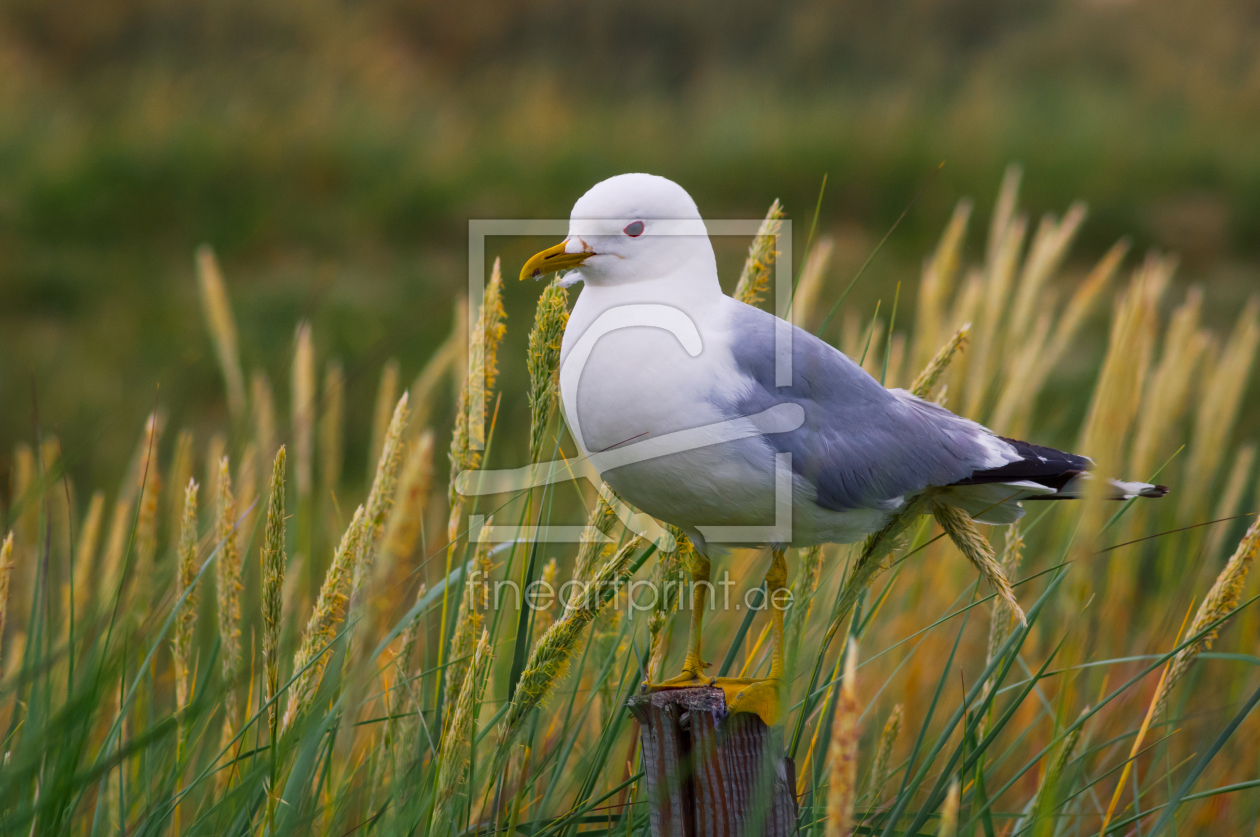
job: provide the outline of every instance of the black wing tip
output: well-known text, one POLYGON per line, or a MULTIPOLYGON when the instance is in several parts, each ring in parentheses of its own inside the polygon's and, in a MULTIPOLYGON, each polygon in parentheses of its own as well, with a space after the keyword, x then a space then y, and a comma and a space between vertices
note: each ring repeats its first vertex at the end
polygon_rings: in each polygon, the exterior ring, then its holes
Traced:
POLYGON ((1159 485, 1152 485, 1145 488, 1141 491, 1139 496, 1150 498, 1161 498, 1169 494, 1170 490, 1169 486, 1159 485))

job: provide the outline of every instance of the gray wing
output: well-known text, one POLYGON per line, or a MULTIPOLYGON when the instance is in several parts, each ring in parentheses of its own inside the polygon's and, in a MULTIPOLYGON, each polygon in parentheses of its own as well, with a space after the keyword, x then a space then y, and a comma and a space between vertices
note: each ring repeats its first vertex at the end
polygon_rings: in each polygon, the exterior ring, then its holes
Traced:
POLYGON ((736 362, 747 381, 742 393, 728 407, 736 415, 749 415, 788 401, 804 407, 804 424, 795 431, 764 437, 777 452, 791 452, 793 470, 816 487, 818 505, 834 511, 891 506, 899 497, 932 486, 946 486, 969 477, 978 470, 997 467, 1018 458, 1005 443, 979 425, 901 390, 888 390, 837 349, 799 328, 792 327, 792 386, 775 387, 774 315, 731 299, 736 336, 732 348, 736 362))

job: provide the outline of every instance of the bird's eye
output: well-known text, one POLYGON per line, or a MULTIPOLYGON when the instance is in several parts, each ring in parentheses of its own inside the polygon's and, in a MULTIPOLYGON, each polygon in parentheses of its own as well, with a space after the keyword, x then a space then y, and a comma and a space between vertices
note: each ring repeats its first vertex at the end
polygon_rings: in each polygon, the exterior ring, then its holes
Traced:
POLYGON ((643 233, 645 224, 641 221, 635 221, 626 226, 623 231, 627 236, 634 237, 638 237, 643 233))

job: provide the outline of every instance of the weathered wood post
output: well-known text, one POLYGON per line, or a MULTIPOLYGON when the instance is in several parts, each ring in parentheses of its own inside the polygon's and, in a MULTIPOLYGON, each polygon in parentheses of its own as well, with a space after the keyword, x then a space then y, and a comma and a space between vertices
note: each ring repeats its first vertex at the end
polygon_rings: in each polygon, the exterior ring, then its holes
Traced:
POLYGON ((785 837, 796 833, 797 811, 794 762, 782 754, 782 738, 753 713, 728 714, 722 690, 703 687, 661 691, 632 697, 627 705, 641 725, 641 744, 652 835, 656 837, 785 837))

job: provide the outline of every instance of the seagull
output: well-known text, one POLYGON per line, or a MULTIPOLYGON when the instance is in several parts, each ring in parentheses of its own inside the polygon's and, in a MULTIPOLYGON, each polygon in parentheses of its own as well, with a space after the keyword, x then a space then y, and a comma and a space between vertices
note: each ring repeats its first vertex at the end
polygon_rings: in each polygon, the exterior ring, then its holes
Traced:
MULTIPOLYGON (((771 606, 772 664, 768 679, 707 678, 701 654, 700 633, 712 550, 762 534, 773 555, 766 579, 768 601, 781 601, 787 586, 786 547, 853 542, 881 529, 913 498, 932 489, 936 501, 959 507, 979 522, 1008 525, 1023 515, 1021 501, 1079 497, 1093 461, 1086 457, 1007 438, 902 389, 887 389, 837 348, 782 319, 723 294, 709 234, 695 202, 681 186, 663 177, 632 172, 593 185, 573 206, 567 238, 526 261, 521 280, 561 272, 561 285, 583 284, 562 337, 560 391, 563 416, 583 455, 602 464, 601 478, 628 503, 682 530, 697 548, 688 568, 693 578, 690 639, 682 673, 651 688, 719 687, 726 693, 728 710, 757 712, 770 727, 780 718, 784 608, 771 606)), ((1115 498, 1158 497, 1168 493, 1164 486, 1110 480, 1115 498)))

